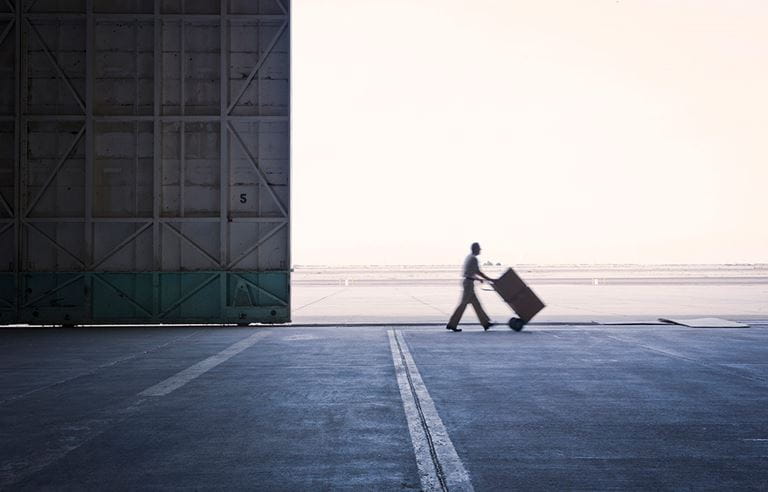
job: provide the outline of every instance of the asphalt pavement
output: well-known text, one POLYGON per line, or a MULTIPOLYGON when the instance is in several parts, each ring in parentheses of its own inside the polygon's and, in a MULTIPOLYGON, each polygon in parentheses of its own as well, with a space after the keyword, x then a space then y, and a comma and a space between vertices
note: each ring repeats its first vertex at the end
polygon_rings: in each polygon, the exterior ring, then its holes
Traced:
POLYGON ((0 490, 248 489, 253 490, 449 490, 768 489, 768 324, 755 324, 747 329, 695 329, 672 326, 535 326, 518 333, 499 326, 486 333, 476 324, 456 334, 435 326, 187 327, 0 329, 0 490))

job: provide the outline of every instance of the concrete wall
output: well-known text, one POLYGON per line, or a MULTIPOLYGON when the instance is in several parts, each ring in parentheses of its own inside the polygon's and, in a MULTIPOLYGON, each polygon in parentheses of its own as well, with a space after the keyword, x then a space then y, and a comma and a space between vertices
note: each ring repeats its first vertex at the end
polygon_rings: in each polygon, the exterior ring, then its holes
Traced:
POLYGON ((33 0, 2 2, 0 8, 0 323, 241 322, 289 320, 290 51, 289 0, 33 0))

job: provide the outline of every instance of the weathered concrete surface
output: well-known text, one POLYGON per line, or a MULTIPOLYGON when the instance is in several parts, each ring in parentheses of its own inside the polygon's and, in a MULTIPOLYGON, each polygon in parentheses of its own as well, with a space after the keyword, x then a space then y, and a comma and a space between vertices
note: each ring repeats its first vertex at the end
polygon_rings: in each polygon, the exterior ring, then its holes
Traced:
POLYGON ((546 489, 707 488, 768 487, 768 441, 753 441, 768 438, 768 363, 765 330, 744 332, 695 332, 657 328, 627 330, 547 330, 524 332, 467 333, 462 337, 437 338, 426 333, 409 333, 410 345, 418 357, 421 373, 448 427, 458 453, 464 457, 479 490, 507 488, 546 489))
MULTIPOLYGON (((0 488, 154 489, 161 488, 231 488, 302 490, 331 489, 418 489, 420 484, 385 327, 357 328, 203 328, 34 330, 0 329, 0 488), (258 342, 164 397, 140 397, 138 393, 258 332, 265 334, 258 342)), ((679 327, 535 327, 518 334, 501 327, 485 333, 472 326, 462 333, 449 333, 439 327, 399 328, 475 490, 655 488, 766 489, 768 477, 768 324, 740 330, 698 330, 679 327)))

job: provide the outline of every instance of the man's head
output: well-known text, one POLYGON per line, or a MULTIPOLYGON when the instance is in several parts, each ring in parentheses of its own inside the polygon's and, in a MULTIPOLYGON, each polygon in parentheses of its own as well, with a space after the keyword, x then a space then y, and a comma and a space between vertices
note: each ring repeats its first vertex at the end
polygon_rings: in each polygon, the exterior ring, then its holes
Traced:
POLYGON ((471 247, 471 251, 473 255, 479 255, 481 251, 481 249, 479 243, 475 242, 476 243, 472 243, 471 247))

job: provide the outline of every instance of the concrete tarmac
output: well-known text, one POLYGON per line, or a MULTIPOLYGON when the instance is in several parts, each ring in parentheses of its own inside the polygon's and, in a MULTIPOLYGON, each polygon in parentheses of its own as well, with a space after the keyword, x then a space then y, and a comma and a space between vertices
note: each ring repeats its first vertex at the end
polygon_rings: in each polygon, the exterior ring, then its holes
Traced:
POLYGON ((768 323, 745 329, 695 329, 671 326, 535 326, 518 333, 501 326, 484 333, 479 326, 466 326, 463 333, 451 333, 439 327, 251 327, 0 329, 0 490, 81 489, 418 490, 429 486, 425 468, 449 481, 452 473, 466 473, 464 490, 555 489, 754 489, 768 489, 768 323), (439 449, 449 444, 457 459, 445 460, 439 449), (168 393, 146 391, 162 382, 168 393), (402 353, 391 342, 402 339, 402 353), (418 441, 414 428, 428 437, 418 441), (403 402, 412 394, 416 405, 403 402))

